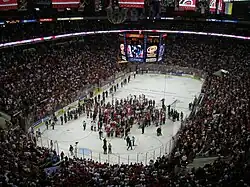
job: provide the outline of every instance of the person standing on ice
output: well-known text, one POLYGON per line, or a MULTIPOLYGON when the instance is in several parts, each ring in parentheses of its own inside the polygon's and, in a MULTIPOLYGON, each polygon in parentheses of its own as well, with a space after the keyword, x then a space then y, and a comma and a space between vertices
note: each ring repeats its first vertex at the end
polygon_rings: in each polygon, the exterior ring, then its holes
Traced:
POLYGON ((85 132, 86 128, 86 121, 84 119, 83 124, 83 129, 85 132))
POLYGON ((128 149, 132 150, 133 149, 132 146, 132 141, 130 139, 128 142, 128 146, 127 150, 130 150, 128 149))
POLYGON ((136 137, 132 136, 132 145, 135 146, 135 138, 136 137))
POLYGON ((109 143, 108 148, 108 154, 112 154, 112 147, 111 143, 109 143))
POLYGON ((60 117, 61 125, 63 125, 63 116, 61 115, 60 117))
POLYGON ((50 140, 50 147, 52 151, 53 149, 53 140, 50 140))
POLYGON ((95 130, 94 129, 94 121, 91 121, 91 131, 95 130))
POLYGON ((181 117, 181 121, 183 121, 183 116, 184 116, 183 112, 181 112, 180 117, 181 117))
POLYGON ((49 125, 48 121, 45 122, 46 128, 48 130, 49 125))
POLYGON ((129 146, 130 138, 127 134, 126 139, 127 146, 129 146))
POLYGON ((71 144, 69 150, 71 154, 72 155, 73 155, 73 151, 74 149, 72 145, 71 144))
POLYGON ((107 145, 105 144, 104 143, 103 148, 104 154, 107 154, 107 145))
POLYGON ((54 130, 55 124, 54 120, 51 125, 52 126, 52 130, 54 130))
POLYGON ((62 161, 64 158, 64 152, 62 151, 60 155, 62 161))
POLYGON ((99 139, 102 140, 102 134, 103 134, 102 130, 99 130, 99 139))
POLYGON ((142 134, 144 134, 144 132, 145 126, 143 122, 141 127, 142 129, 142 134))
POLYGON ((103 144, 107 146, 107 142, 106 138, 104 138, 103 143, 103 144))

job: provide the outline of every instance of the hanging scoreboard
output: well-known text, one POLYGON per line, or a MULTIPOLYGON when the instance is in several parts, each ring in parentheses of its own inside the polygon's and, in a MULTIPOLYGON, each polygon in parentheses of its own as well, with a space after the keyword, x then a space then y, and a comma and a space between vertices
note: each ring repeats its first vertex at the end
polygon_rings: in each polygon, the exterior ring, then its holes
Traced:
POLYGON ((165 40, 166 34, 146 33, 124 33, 119 35, 120 44, 120 52, 121 58, 122 60, 126 60, 130 62, 137 62, 141 63, 146 62, 158 62, 162 60, 165 49, 165 40))

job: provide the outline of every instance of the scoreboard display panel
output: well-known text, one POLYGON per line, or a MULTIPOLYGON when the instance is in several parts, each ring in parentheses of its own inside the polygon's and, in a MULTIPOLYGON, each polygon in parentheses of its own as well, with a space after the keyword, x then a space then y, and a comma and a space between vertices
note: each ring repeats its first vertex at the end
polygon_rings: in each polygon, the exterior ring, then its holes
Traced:
POLYGON ((119 46, 120 44, 119 56, 122 58, 120 59, 126 61, 125 46, 125 38, 123 34, 119 34, 119 46))
POLYGON ((167 36, 167 34, 163 34, 161 38, 160 44, 159 47, 158 57, 157 61, 159 62, 162 61, 165 50, 165 43, 167 36))
POLYGON ((141 63, 146 62, 158 62, 162 60, 165 49, 165 42, 164 38, 166 37, 166 34, 146 33, 122 33, 124 34, 120 34, 119 38, 120 52, 121 58, 122 60, 126 60, 130 62, 137 62, 141 63))
POLYGON ((133 62, 143 62, 144 60, 144 51, 145 53, 144 46, 144 35, 142 34, 126 34, 126 40, 127 48, 126 54, 127 52, 127 60, 133 62))
POLYGON ((147 35, 147 49, 146 62, 155 62, 157 61, 158 51, 159 43, 160 41, 158 36, 149 35, 148 37, 147 35))

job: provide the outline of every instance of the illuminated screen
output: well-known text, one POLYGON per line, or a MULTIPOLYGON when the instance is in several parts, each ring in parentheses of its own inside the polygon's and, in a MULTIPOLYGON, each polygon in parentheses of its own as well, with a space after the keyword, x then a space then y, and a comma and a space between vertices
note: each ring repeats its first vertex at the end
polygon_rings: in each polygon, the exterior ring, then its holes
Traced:
POLYGON ((132 62, 158 62, 162 60, 164 51, 165 49, 165 39, 167 35, 168 34, 159 34, 151 33, 153 34, 148 33, 144 34, 126 33, 122 34, 119 34, 119 59, 122 60, 132 62))
POLYGON ((144 53, 143 50, 143 46, 141 45, 128 45, 127 48, 127 54, 128 58, 143 58, 144 53))
POLYGON ((131 62, 144 62, 144 35, 142 34, 126 34, 126 44, 127 46, 126 50, 127 56, 127 60, 131 62))
POLYGON ((165 50, 165 44, 163 44, 161 45, 160 46, 159 52, 158 61, 160 61, 164 58, 163 57, 165 50))
POLYGON ((125 45, 125 39, 123 34, 119 34, 119 43, 120 47, 119 45, 120 50, 119 51, 119 55, 121 59, 122 60, 126 61, 125 45))
POLYGON ((160 36, 156 36, 148 35, 147 38, 147 49, 146 62, 155 62, 157 61, 158 49, 159 44, 160 40, 159 41, 160 36))

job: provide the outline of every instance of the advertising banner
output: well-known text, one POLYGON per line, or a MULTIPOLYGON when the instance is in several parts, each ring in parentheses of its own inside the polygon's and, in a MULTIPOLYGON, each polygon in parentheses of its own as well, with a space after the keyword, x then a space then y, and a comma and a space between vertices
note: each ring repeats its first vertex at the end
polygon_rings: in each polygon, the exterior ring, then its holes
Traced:
POLYGON ((159 44, 160 40, 160 36, 154 36, 148 35, 147 38, 147 49, 146 62, 155 62, 157 61, 158 51, 159 44))

